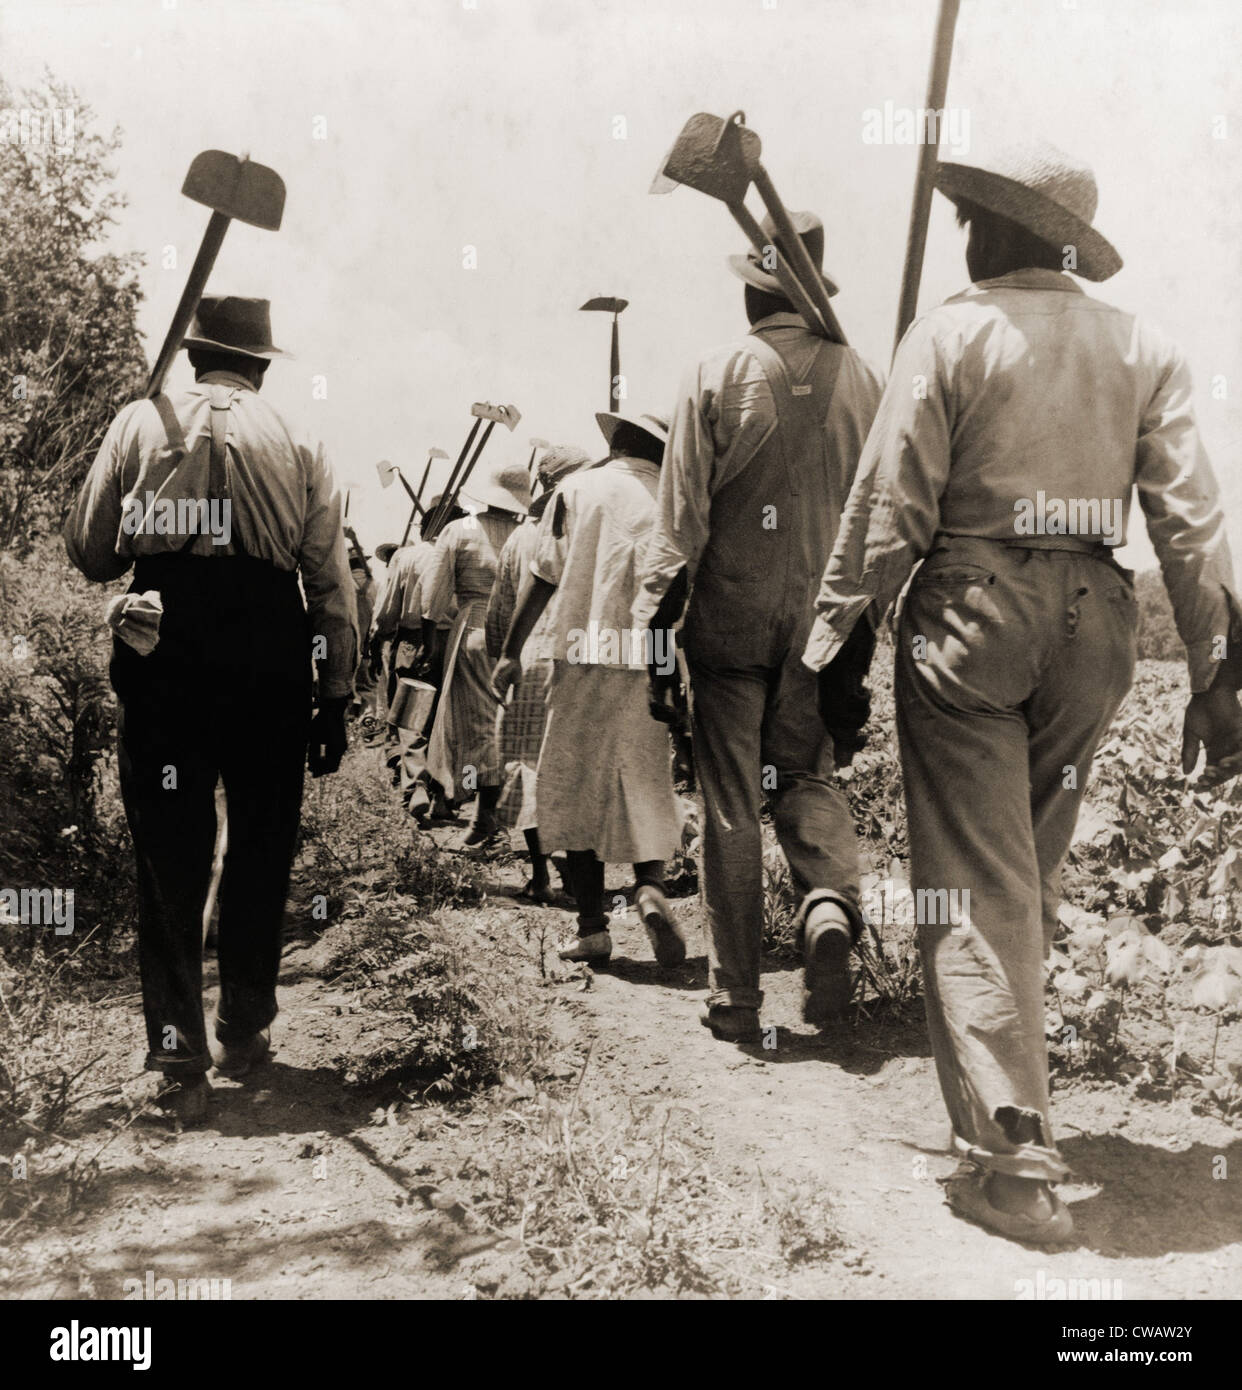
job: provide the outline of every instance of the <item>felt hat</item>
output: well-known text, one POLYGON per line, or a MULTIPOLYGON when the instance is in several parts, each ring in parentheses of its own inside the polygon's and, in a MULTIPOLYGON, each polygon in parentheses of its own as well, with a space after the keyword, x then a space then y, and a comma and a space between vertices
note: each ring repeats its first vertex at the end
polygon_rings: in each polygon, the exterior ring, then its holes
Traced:
POLYGON ((182 340, 182 346, 233 353, 261 360, 288 355, 271 342, 270 303, 265 299, 232 296, 204 295, 200 299, 188 333, 182 340))
MULTIPOLYGON (((829 296, 838 294, 838 285, 822 271, 825 233, 822 221, 814 212, 790 212, 790 219, 817 270, 829 296)), ((731 271, 746 282, 768 293, 783 296, 785 292, 775 274, 763 265, 758 251, 751 247, 746 253, 728 256, 727 262, 731 271)), ((781 253, 784 260, 788 259, 772 218, 768 216, 761 224, 764 234, 781 253)))

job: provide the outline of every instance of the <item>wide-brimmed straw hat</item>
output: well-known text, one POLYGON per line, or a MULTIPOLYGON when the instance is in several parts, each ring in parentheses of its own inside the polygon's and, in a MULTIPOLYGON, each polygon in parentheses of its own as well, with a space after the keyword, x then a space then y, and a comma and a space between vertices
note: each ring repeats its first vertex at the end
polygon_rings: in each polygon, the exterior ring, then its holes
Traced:
POLYGON ((525 513, 529 508, 531 497, 530 478, 525 466, 518 464, 506 464, 498 467, 482 479, 473 479, 461 490, 462 505, 471 504, 478 509, 494 508, 508 512, 525 513))
POLYGON ((972 164, 940 161, 935 184, 952 201, 965 200, 1013 221, 1056 249, 1074 247, 1077 264, 1066 268, 1092 281, 1104 281, 1122 268, 1123 260, 1113 245, 1092 226, 1098 203, 1097 181, 1091 168, 1044 141, 1010 146, 972 164))
POLYGON ((265 299, 231 296, 205 295, 200 298, 189 332, 182 340, 183 347, 207 349, 232 353, 263 360, 289 355, 271 342, 270 302, 265 299))
POLYGON ((603 434, 608 447, 611 451, 613 437, 619 425, 624 424, 645 432, 663 445, 668 443, 668 421, 650 414, 633 415, 627 412, 596 412, 596 420, 603 434))
POLYGON ((390 560, 392 556, 400 547, 399 542, 385 542, 379 544, 375 547, 374 556, 382 563, 387 564, 390 560))
MULTIPOLYGON (((820 276, 829 296, 838 294, 838 286, 822 269, 825 236, 822 220, 812 212, 790 212, 790 219, 820 276)), ((727 259, 728 266, 733 273, 748 283, 771 294, 784 296, 784 291, 775 274, 764 268, 758 251, 752 247, 747 253, 731 255, 727 259)), ((770 215, 761 223, 764 234, 777 249, 785 260, 789 259, 770 215)))

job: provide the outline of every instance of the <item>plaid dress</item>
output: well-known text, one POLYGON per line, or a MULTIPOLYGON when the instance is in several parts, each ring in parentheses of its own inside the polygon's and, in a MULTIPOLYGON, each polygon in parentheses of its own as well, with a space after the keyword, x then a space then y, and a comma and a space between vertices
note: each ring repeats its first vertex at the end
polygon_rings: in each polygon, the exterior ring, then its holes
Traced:
MULTIPOLYGON (((549 613, 547 609, 521 651, 521 675, 508 704, 500 707, 496 717, 502 790, 496 812, 500 825, 521 831, 537 828, 535 793, 536 769, 546 721, 546 690, 554 666, 546 651, 549 613)), ((516 604, 517 593, 537 549, 538 532, 534 517, 514 531, 505 543, 499 558, 496 578, 486 614, 486 641, 491 662, 498 660, 516 604)))

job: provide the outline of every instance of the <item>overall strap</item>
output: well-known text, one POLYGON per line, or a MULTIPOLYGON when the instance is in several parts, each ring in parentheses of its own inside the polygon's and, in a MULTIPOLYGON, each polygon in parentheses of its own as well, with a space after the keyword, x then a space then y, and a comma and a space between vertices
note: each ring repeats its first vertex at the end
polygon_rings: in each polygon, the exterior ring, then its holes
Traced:
MULTIPOLYGON (((776 399, 778 416, 788 420, 797 439, 810 438, 822 432, 845 354, 843 350, 833 352, 825 365, 823 354, 832 346, 825 341, 819 341, 805 381, 796 383, 791 379, 786 362, 776 348, 759 333, 753 333, 747 343, 758 358, 776 399)), ((782 444, 791 490, 797 496, 797 473, 782 444)))
POLYGON ((221 500, 229 496, 230 492, 227 434, 228 416, 234 396, 233 389, 221 383, 212 383, 209 388, 210 394, 210 422, 211 430, 208 492, 210 500, 221 500))

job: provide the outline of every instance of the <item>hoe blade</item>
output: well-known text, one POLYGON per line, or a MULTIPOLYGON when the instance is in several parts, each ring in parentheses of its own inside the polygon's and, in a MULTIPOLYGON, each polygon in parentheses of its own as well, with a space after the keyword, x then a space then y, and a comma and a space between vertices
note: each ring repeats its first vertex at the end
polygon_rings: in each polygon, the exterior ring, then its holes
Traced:
POLYGON ((736 204, 743 200, 752 178, 752 170, 759 160, 762 147, 758 135, 731 117, 726 120, 707 113, 697 113, 686 123, 658 172, 650 190, 654 193, 667 192, 680 183, 730 204, 736 204))
POLYGON ((183 195, 228 217, 268 230, 278 230, 281 224, 285 199, 285 184, 275 170, 219 150, 207 150, 194 157, 181 191, 183 195))

